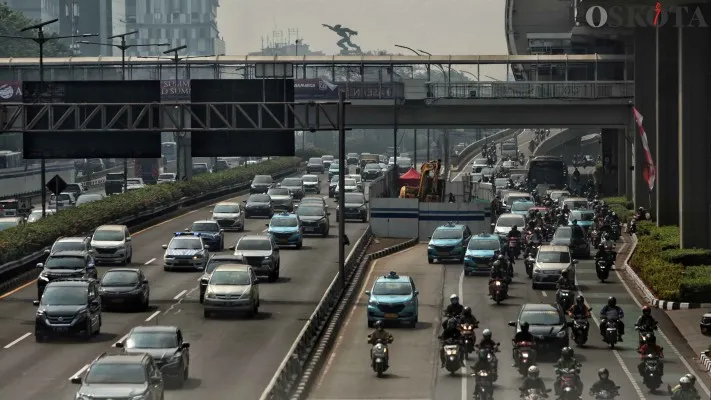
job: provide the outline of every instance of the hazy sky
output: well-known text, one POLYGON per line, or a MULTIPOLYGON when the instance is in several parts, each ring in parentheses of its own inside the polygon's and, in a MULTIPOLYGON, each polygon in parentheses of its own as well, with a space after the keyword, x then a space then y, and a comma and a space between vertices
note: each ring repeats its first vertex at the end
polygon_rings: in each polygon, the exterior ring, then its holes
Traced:
POLYGON ((353 41, 365 50, 385 50, 404 53, 406 51, 393 47, 395 43, 438 54, 507 54, 504 32, 504 0, 259 0, 222 0, 218 12, 218 27, 226 42, 227 54, 240 55, 259 50, 262 44, 262 38, 271 37, 274 30, 284 31, 285 40, 290 28, 298 29, 299 36, 314 49, 330 54, 337 54, 339 49, 336 45, 337 35, 320 25, 324 23, 330 25, 341 24, 360 33, 353 41))

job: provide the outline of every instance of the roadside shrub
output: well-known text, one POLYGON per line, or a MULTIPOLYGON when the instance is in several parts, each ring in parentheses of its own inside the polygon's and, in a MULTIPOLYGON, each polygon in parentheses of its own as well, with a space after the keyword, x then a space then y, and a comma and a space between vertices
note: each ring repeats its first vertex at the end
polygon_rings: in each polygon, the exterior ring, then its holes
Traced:
POLYGON ((679 290, 679 297, 685 302, 692 302, 701 303, 708 302, 711 297, 711 265, 701 265, 689 267, 685 269, 679 290))
POLYGON ((295 156, 302 159, 306 161, 310 158, 315 157, 320 157, 323 155, 329 154, 329 151, 317 148, 307 147, 309 148, 296 150, 295 156))
POLYGON ((76 236, 90 231, 101 225, 151 209, 169 205, 183 198, 190 197, 238 184, 249 182, 257 174, 273 174, 301 165, 302 159, 294 157, 284 157, 274 159, 257 164, 234 168, 216 173, 200 175, 189 181, 183 181, 170 184, 151 185, 144 188, 117 195, 110 196, 105 199, 62 211, 33 223, 23 225, 0 232, 0 265, 23 257, 50 245, 59 237, 76 236))
POLYGON ((634 207, 633 203, 629 201, 624 197, 608 197, 603 199, 608 206, 609 206, 610 210, 614 212, 619 216, 621 221, 627 222, 633 217, 634 213, 634 207))

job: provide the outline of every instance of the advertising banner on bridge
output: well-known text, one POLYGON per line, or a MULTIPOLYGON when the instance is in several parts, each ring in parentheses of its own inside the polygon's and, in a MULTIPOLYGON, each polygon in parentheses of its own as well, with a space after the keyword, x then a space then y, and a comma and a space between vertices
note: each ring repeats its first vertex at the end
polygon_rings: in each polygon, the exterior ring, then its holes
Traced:
POLYGON ((339 85, 334 83, 329 82, 323 79, 318 78, 314 79, 298 79, 294 81, 294 88, 295 100, 338 100, 339 85))
POLYGON ((180 79, 178 80, 162 80, 160 85, 161 89, 161 101, 173 102, 178 101, 190 101, 191 95, 190 79, 180 79))
POLYGON ((16 81, 0 80, 0 103, 17 102, 22 102, 22 81, 16 81))

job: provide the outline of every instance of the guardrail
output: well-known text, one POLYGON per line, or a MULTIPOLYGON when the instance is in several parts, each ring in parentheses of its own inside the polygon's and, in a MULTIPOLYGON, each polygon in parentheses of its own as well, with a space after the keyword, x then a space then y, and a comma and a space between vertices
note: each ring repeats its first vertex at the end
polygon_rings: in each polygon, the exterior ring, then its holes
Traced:
POLYGON ((460 152, 457 156, 453 157, 453 162, 451 163, 459 168, 462 164, 466 164, 471 158, 480 152, 484 144, 505 138, 509 135, 514 135, 521 130, 515 129, 505 129, 488 136, 487 137, 472 143, 460 152))
POLYGON ((634 81, 567 81, 565 82, 484 82, 462 83, 429 83, 428 93, 432 94, 433 98, 492 99, 628 99, 634 97, 634 81))
MULTIPOLYGON (((302 374, 307 363, 331 315, 338 305, 346 288, 341 286, 339 273, 337 273, 312 314, 306 322, 289 351, 261 396, 259 400, 284 400, 289 398, 302 374)), ((349 253, 345 265, 346 283, 350 282, 364 256, 373 236, 369 226, 349 253)))
MULTIPOLYGON (((213 202, 224 196, 233 196, 238 193, 248 190, 251 182, 247 181, 224 187, 192 197, 184 198, 176 202, 163 206, 143 211, 137 214, 128 216, 111 222, 113 224, 122 224, 131 227, 135 227, 156 219, 163 215, 176 211, 184 207, 188 207, 208 201, 213 202)), ((28 272, 32 272, 35 264, 46 257, 45 251, 50 247, 45 248, 25 256, 20 259, 0 265, 0 276, 5 276, 12 275, 11 280, 18 279, 17 275, 22 275, 28 272)), ((278 173, 274 174, 274 178, 279 178, 293 174, 299 168, 288 168, 278 173)), ((7 282, 1 282, 0 287, 8 286, 7 282)))

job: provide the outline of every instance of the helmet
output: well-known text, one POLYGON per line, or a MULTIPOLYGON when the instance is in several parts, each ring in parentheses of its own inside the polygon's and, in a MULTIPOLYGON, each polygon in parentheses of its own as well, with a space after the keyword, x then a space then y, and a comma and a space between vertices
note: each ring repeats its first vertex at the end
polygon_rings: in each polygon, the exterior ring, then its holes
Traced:
POLYGON ((582 295, 578 295, 576 299, 576 303, 579 305, 584 305, 585 300, 583 296, 582 295))
POLYGON ((613 296, 612 296, 608 298, 608 302, 607 303, 609 307, 615 307, 617 302, 616 298, 613 296))
POLYGON ((651 314, 651 310, 649 306, 646 305, 642 307, 642 314, 645 315, 649 315, 651 314))
POLYGON ((505 258, 503 254, 499 254, 497 257, 497 260, 499 260, 503 261, 505 258))
POLYGON ((613 211, 611 214, 612 217, 616 217, 616 212, 613 211))
POLYGON ((463 315, 467 316, 471 316, 472 312, 472 311, 471 307, 468 306, 463 309, 463 315))
POLYGON ((598 246, 599 249, 601 250, 605 250, 605 246, 604 243, 600 243, 598 246))
POLYGON ((478 356, 481 361, 485 361, 487 358, 488 353, 487 352, 486 350, 480 350, 478 354, 478 356))
POLYGON ((567 269, 565 269, 561 272, 561 276, 565 278, 568 278, 569 273, 567 269))
POLYGON ((522 332, 526 333, 527 332, 529 331, 530 326, 528 322, 523 322, 520 327, 522 332))
POLYGON ((383 321, 379 320, 375 322, 374 327, 378 330, 382 330, 384 326, 383 321))
POLYGON ((682 388, 688 388, 691 384, 691 380, 686 376, 684 376, 679 379, 679 383, 682 388))
POLYGON ((600 368, 598 371, 598 377, 603 380, 608 378, 609 377, 609 373, 608 369, 604 368, 600 368))
POLYGON ((452 294, 450 297, 450 303, 453 304, 458 304, 459 300, 459 296, 456 294, 452 294))
POLYGON ((458 320, 456 318, 452 317, 447 321, 447 325, 448 329, 454 329, 456 328, 458 324, 458 320))
POLYGON ((566 348, 563 348, 561 353, 562 357, 568 359, 572 357, 573 357, 574 353, 573 349, 569 347, 564 347, 566 348))
POLYGON ((528 368, 528 376, 532 378, 537 378, 539 375, 539 370, 537 366, 533 365, 528 368))
POLYGON ((498 260, 493 263, 493 267, 497 268, 501 266, 501 261, 498 260))
POLYGON ((644 208, 643 207, 639 207, 638 210, 639 212, 643 212, 644 210, 644 208))
POLYGON ((482 336, 487 339, 491 339, 492 335, 492 334, 491 330, 487 328, 488 329, 484 329, 482 333, 482 336))

